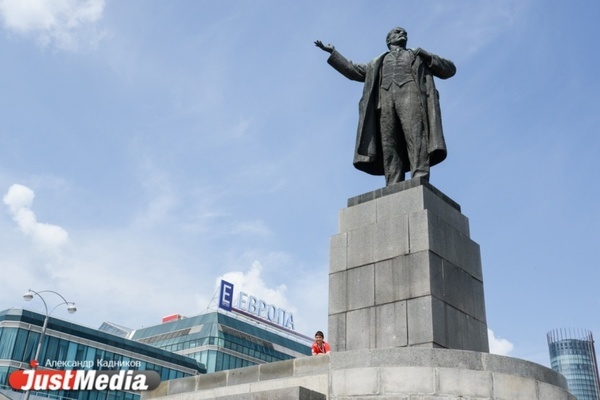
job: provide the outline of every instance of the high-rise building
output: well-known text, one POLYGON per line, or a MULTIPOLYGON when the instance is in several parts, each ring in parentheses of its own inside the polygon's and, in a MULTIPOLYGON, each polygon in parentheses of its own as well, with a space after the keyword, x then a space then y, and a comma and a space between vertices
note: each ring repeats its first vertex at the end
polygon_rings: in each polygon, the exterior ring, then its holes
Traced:
POLYGON ((600 383, 593 337, 591 332, 587 330, 556 329, 548 332, 547 337, 548 344, 552 369, 562 374, 567 380, 569 391, 579 400, 600 400, 600 383))

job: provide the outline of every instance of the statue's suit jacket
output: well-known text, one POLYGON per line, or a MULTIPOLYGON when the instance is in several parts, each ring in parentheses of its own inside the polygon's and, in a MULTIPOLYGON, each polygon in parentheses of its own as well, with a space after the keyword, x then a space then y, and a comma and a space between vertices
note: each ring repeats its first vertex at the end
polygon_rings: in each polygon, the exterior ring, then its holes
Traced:
MULTIPOLYGON (((354 159, 354 166, 358 169, 373 175, 384 175, 379 126, 379 92, 381 68, 386 52, 377 57, 367 64, 356 64, 346 59, 334 49, 327 61, 335 69, 349 79, 364 83, 363 95, 359 103, 359 118, 354 159)), ((436 55, 432 55, 432 59, 428 66, 420 57, 415 56, 411 68, 414 79, 421 93, 421 103, 425 120, 424 134, 427 139, 428 151, 430 158, 430 165, 434 165, 444 160, 448 156, 442 128, 439 100, 439 96, 434 83, 434 76, 443 79, 451 78, 455 74, 456 69, 453 63, 436 55)), ((406 171, 411 171, 409 166, 406 171)))

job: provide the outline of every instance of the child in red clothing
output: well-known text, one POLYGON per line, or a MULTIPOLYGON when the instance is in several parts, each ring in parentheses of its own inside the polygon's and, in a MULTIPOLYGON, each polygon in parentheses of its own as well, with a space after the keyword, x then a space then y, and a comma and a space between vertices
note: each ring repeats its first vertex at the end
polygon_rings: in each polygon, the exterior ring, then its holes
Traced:
POLYGON ((324 336, 323 332, 319 331, 317 331, 315 335, 315 343, 313 343, 312 348, 312 355, 326 354, 330 353, 330 347, 328 343, 324 341, 324 336))

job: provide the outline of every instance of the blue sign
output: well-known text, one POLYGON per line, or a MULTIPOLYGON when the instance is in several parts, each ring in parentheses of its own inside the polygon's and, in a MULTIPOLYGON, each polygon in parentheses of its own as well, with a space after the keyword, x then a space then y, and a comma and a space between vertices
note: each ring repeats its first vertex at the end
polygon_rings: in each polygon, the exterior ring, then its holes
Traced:
POLYGON ((226 281, 221 280, 221 286, 219 302, 219 307, 227 311, 231 311, 233 303, 233 295, 234 285, 226 281))

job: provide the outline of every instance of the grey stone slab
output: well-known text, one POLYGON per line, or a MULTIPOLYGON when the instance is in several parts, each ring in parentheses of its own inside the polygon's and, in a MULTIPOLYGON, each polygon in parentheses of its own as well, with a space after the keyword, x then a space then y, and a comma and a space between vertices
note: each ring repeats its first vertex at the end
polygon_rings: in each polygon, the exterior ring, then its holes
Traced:
POLYGON ((431 250, 445 259, 458 266, 479 280, 483 282, 481 266, 481 261, 479 245, 447 224, 437 216, 429 214, 429 219, 431 232, 435 232, 435 235, 430 235, 430 240, 431 250))
POLYGON ((375 288, 374 265, 372 264, 367 265, 347 270, 347 310, 353 310, 367 307, 375 305, 375 288))
MULTIPOLYGON (((368 361, 370 366, 375 367, 398 366, 412 366, 429 367, 452 368, 460 368, 476 370, 484 370, 484 365, 481 359, 481 353, 469 351, 427 348, 405 347, 404 348, 386 349, 374 349, 369 352, 368 361)), ((366 357, 364 354, 360 357, 366 357)))
POLYGON ((433 317, 432 312, 431 295, 412 299, 407 301, 408 337, 408 344, 411 346, 426 343, 431 343, 434 341, 433 332, 433 317))
POLYGON ((537 399, 536 390, 536 381, 519 376, 497 373, 493 373, 493 389, 495 398, 499 400, 528 400, 537 399))
MULTIPOLYGON (((447 327, 448 322, 447 319, 446 308, 446 304, 435 296, 432 296, 431 298, 433 333, 432 331, 433 341, 433 345, 439 345, 440 347, 449 348, 448 343, 448 337, 449 333, 447 327)), ((457 348, 462 350, 463 348, 457 348)))
POLYGON ((376 258, 375 254, 376 250, 377 228, 377 224, 371 224, 349 232, 348 235, 347 262, 347 268, 351 268, 376 262, 376 258))
POLYGON ((415 212, 408 215, 409 233, 408 231, 409 245, 409 253, 411 254, 430 250, 430 228, 428 214, 428 210, 424 210, 415 212))
POLYGON ((334 314, 347 311, 347 271, 340 272, 329 274, 329 295, 328 314, 334 314))
POLYGON ((512 374, 548 383, 567 390, 567 385, 566 378, 552 369, 524 360, 521 360, 510 357, 481 353, 484 369, 505 374, 512 374))
POLYGON ((339 352, 330 352, 330 370, 332 371, 340 369, 347 369, 363 367, 367 366, 371 366, 371 355, 373 351, 368 349, 359 349, 359 350, 339 352))
POLYGON ((262 381, 274 379, 279 379, 283 377, 289 377, 293 376, 294 366, 294 359, 262 364, 259 365, 259 381, 262 381))
POLYGON ((405 216, 365 226, 348 232, 347 267, 350 268, 380 261, 408 253, 408 220, 405 216))
POLYGON ((481 357, 482 357, 482 353, 470 351, 447 349, 432 349, 430 357, 428 360, 423 360, 423 362, 428 362, 439 367, 448 368, 455 368, 481 371, 485 370, 481 357))
POLYGON ((445 305, 448 337, 447 348, 484 352, 489 352, 489 347, 487 331, 487 325, 483 322, 479 321, 457 309, 447 304, 445 305))
POLYGON ((377 208, 377 220, 379 221, 397 217, 401 215, 426 210, 433 214, 438 216, 455 229, 467 236, 470 235, 469 223, 468 218, 461 214, 460 210, 454 207, 450 204, 442 197, 435 193, 426 186, 419 186, 382 197, 376 200, 377 208))
POLYGON ((433 252, 429 251, 423 251, 425 252, 411 253, 411 256, 416 260, 422 260, 420 264, 410 269, 411 297, 417 297, 428 293, 435 297, 442 298, 445 289, 444 286, 444 260, 433 252), (430 268, 417 267, 425 263, 430 268), (429 287, 425 287, 428 283, 429 287))
MULTIPOLYGON (((303 387, 299 387, 298 389, 299 395, 298 400, 326 400, 326 394, 320 393, 303 387)), ((273 397, 269 398, 273 400, 273 397)))
POLYGON ((485 352, 489 352, 489 342, 487 328, 487 324, 467 316, 468 335, 470 346, 465 346, 465 350, 469 350, 485 352))
POLYGON ((428 182, 421 178, 410 179, 410 180, 398 183, 370 192, 348 199, 348 208, 359 204, 377 199, 382 197, 405 190, 407 190, 421 186, 425 187, 442 199, 454 208, 460 211, 460 205, 451 199, 428 182))
POLYGON ((286 388, 267 390, 249 393, 242 393, 216 397, 215 400, 275 400, 273 399, 282 400, 325 400, 327 396, 323 393, 316 392, 303 387, 291 387, 286 388))
POLYGON ((329 399, 346 400, 386 399, 455 400, 513 400, 517 399, 540 400, 576 400, 573 396, 568 394, 563 386, 556 386, 551 383, 559 375, 545 367, 523 360, 471 351, 406 347, 351 351, 331 355, 331 366, 329 399))
POLYGON ((376 247, 374 263, 375 262, 407 254, 409 253, 409 239, 408 235, 409 229, 407 216, 402 216, 400 217, 378 222, 377 224, 375 249, 376 247))
POLYGON ((427 251, 400 256, 392 259, 380 262, 375 265, 375 304, 381 304, 423 296, 432 295, 443 296, 443 281, 442 260, 434 254, 427 251))
POLYGON ((473 291, 472 295, 473 299, 473 310, 471 314, 472 315, 479 320, 487 324, 487 319, 485 306, 485 302, 484 289, 483 282, 474 283, 472 287, 473 291))
POLYGON ((347 233, 340 233, 342 234, 335 235, 330 238, 330 253, 329 272, 331 273, 343 271, 347 268, 347 244, 348 242, 347 233))
POLYGON ((331 377, 330 392, 333 397, 344 398, 343 396, 352 396, 352 398, 356 398, 356 396, 367 396, 374 395, 379 393, 379 374, 377 369, 373 368, 362 368, 335 370, 331 372, 331 377))
POLYGON ((424 208, 430 211, 431 213, 440 217, 451 226, 468 237, 470 236, 469 219, 461 213, 460 210, 454 207, 431 190, 423 189, 423 198, 424 208))
POLYGON ((332 352, 337 352, 346 351, 346 314, 344 311, 343 313, 333 314, 328 315, 328 331, 329 337, 327 341, 330 345, 332 352))
POLYGON ((363 226, 376 223, 377 219, 377 215, 376 202, 367 202, 356 206, 343 209, 339 212, 339 232, 342 233, 363 227, 363 226))
POLYGON ((253 398, 251 393, 241 393, 237 394, 233 394, 215 397, 212 398, 215 400, 252 400, 253 398))
POLYGON ((407 301, 408 341, 409 346, 425 345, 432 346, 436 344, 442 347, 448 347, 447 327, 446 314, 443 302, 435 297, 431 296, 425 296, 423 297, 411 299, 407 301))
MULTIPOLYGON (((372 396, 368 396, 364 397, 360 396, 354 396, 350 397, 346 396, 339 396, 341 397, 335 396, 329 397, 329 400, 375 400, 373 399, 380 400, 414 400, 414 398, 409 396, 394 394, 386 395, 388 394, 377 394, 376 397, 372 396)), ((464 399, 458 399, 461 400, 466 400, 464 399)), ((437 400, 439 399, 434 399, 437 400)), ((448 399, 443 399, 446 400, 448 399)))
MULTIPOLYGON (((169 381, 162 381, 157 388, 153 389, 155 390, 141 392, 141 396, 144 400, 151 399, 160 398, 168 395, 169 391, 168 388, 173 380, 169 381)), ((194 382, 194 386, 196 382, 190 379, 186 379, 188 380, 194 382)), ((187 378, 180 378, 185 379, 187 378)))
POLYGON ((225 386, 227 385, 227 371, 220 371, 209 374, 200 375, 193 377, 196 381, 196 390, 203 390, 215 388, 225 386))
POLYGON ((439 278, 443 286, 443 293, 440 297, 445 302, 465 313, 481 321, 485 322, 485 312, 483 292, 483 283, 466 272, 448 261, 443 261, 443 277, 439 278))
POLYGON ((375 265, 375 276, 376 288, 375 292, 376 300, 376 304, 383 304, 394 301, 399 301, 422 296, 431 295, 443 296, 443 281, 442 260, 434 254, 424 250, 423 252, 415 253, 396 257, 392 259, 380 262, 375 265))
POLYGON ((423 210, 425 209, 423 193, 423 187, 418 187, 385 196, 371 202, 376 204, 377 212, 377 221, 382 221, 403 216, 407 214, 423 210))
POLYGON ((479 280, 483 281, 481 265, 481 258, 479 245, 463 234, 459 232, 437 216, 430 213, 427 209, 423 211, 409 214, 410 240, 409 244, 411 253, 429 250, 433 252, 469 273, 479 280))
POLYGON ((246 383, 255 382, 259 380, 259 365, 255 365, 249 367, 233 369, 228 371, 228 375, 227 382, 228 385, 234 385, 246 383))
POLYGON ((329 362, 330 364, 329 354, 325 354, 325 355, 301 357, 294 359, 294 377, 311 375, 326 374, 329 372, 329 362))
POLYGON ((434 393, 436 384, 434 367, 414 367, 389 367, 381 368, 381 393, 411 394, 418 393, 434 393))
POLYGON ((189 392, 196 390, 196 381, 189 379, 177 379, 168 381, 168 391, 169 395, 189 392))
POLYGON ((439 391, 445 394, 458 395, 480 398, 492 398, 492 373, 485 371, 476 371, 454 368, 438 368, 439 391))
POLYGON ((346 314, 346 350, 356 350, 365 348, 370 349, 375 347, 375 342, 376 338, 375 333, 375 319, 376 315, 374 307, 372 307, 351 311, 346 314))
POLYGON ((407 316, 406 301, 398 301, 400 302, 389 303, 376 307, 376 325, 375 329, 376 339, 376 348, 400 347, 408 346, 407 316))
POLYGON ((458 265, 477 279, 483 282, 482 265, 481 257, 480 248, 479 244, 469 239, 463 238, 462 244, 464 249, 461 255, 462 257, 458 258, 458 265))
POLYGON ((409 273, 410 265, 409 255, 394 258, 376 263, 374 268, 375 274, 375 303, 379 305, 397 301, 407 300, 410 296, 410 290, 411 286, 409 280, 409 273))
POLYGON ((567 391, 563 389, 557 387, 543 382, 538 382, 538 399, 543 400, 551 399, 554 400, 576 400, 576 397, 567 391))
POLYGON ((445 306, 447 338, 446 347, 452 349, 459 349, 466 350, 469 344, 468 336, 469 337, 468 327, 465 314, 453 307, 447 305, 445 306))
POLYGON ((478 333, 480 350, 478 350, 485 353, 489 353, 489 345, 488 330, 487 323, 485 322, 480 322, 478 325, 479 331, 478 333))

